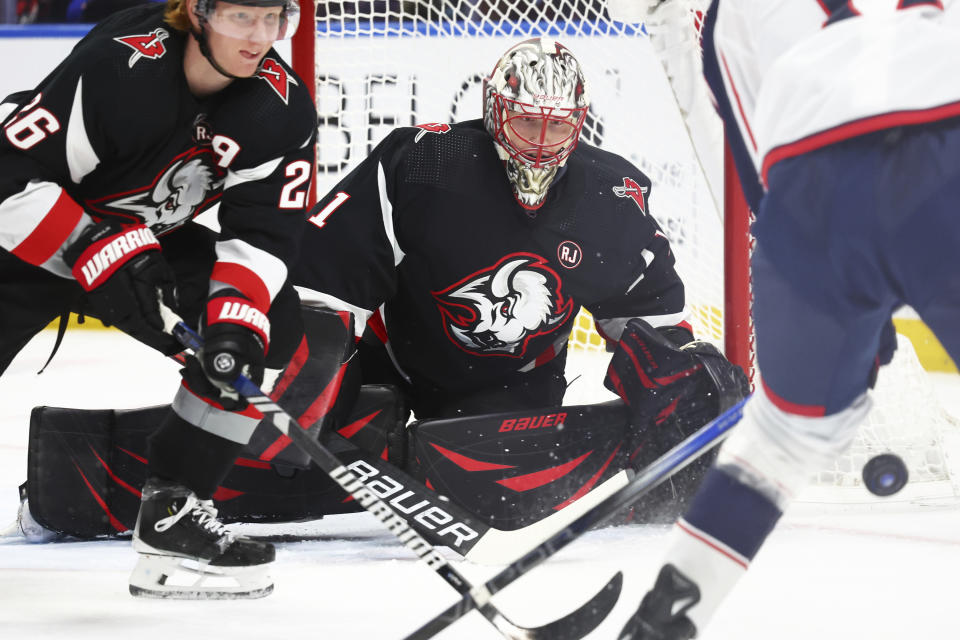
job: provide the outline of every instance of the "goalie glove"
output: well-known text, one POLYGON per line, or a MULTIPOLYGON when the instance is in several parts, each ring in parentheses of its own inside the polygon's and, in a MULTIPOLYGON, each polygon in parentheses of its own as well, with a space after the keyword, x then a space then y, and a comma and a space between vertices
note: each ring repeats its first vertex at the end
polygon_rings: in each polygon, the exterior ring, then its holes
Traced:
POLYGON ((694 340, 687 330, 677 327, 654 328, 638 317, 627 322, 618 346, 611 359, 604 382, 605 386, 619 395, 630 408, 635 427, 643 429, 645 425, 661 423, 674 413, 689 418, 683 422, 697 423, 696 428, 705 423, 749 393, 749 382, 741 367, 731 364, 712 344, 694 340))
POLYGON ((176 285, 174 273, 163 257, 160 245, 149 228, 144 225, 123 226, 113 220, 104 220, 88 227, 64 250, 63 257, 77 281, 86 292, 86 302, 91 314, 98 318, 107 326, 115 326, 140 341, 169 355, 179 352, 182 348, 173 337, 164 333, 159 304, 161 302, 174 309, 177 305, 176 285))
MULTIPOLYGON (((214 388, 214 394, 225 409, 233 411, 245 409, 247 403, 230 384, 241 373, 258 386, 262 384, 265 365, 265 356, 269 346, 270 324, 267 315, 234 289, 220 290, 209 298, 201 325, 201 334, 204 339, 204 345, 198 355, 203 372, 214 388)), ((200 389, 209 393, 211 389, 200 389)), ((188 378, 192 384, 197 382, 188 378)))

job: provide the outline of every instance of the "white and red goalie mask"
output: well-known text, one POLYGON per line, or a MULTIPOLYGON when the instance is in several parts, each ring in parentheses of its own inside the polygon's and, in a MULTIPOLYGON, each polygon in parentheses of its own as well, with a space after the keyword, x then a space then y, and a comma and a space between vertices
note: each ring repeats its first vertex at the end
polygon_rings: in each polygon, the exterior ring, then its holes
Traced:
POLYGON ((542 206, 551 183, 576 146, 585 120, 589 104, 585 78, 578 62, 569 50, 560 43, 547 38, 525 40, 507 51, 484 82, 483 92, 485 129, 493 136, 498 155, 504 162, 516 199, 525 209, 533 211, 542 206))

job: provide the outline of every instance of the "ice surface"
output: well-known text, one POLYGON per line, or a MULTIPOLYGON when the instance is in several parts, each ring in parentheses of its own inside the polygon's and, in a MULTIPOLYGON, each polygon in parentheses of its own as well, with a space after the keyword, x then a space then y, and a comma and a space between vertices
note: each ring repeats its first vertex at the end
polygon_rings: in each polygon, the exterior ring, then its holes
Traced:
MULTIPOLYGON (((297 638, 336 640, 400 638, 457 599, 454 591, 364 513, 295 525, 247 526, 258 533, 296 532, 311 535, 312 541, 279 544, 275 593, 263 600, 202 602, 139 600, 127 595, 127 577, 136 560, 128 542, 82 542, 34 545, 18 540, 0 540, 0 639, 41 638, 159 640, 297 638)), ((954 639, 960 636, 956 620, 960 566, 960 509, 921 508, 900 504, 865 512, 802 504, 790 511, 702 640, 851 640, 954 639)), ((176 366, 131 340, 110 332, 72 332, 46 373, 36 376, 53 343, 53 333, 44 332, 20 355, 0 382, 0 526, 15 519, 18 486, 25 476, 29 409, 40 404, 94 408, 128 408, 168 402, 178 383, 176 366)), ((659 567, 668 528, 653 526, 629 526, 592 532, 494 598, 498 606, 519 625, 540 625, 577 607, 618 569, 625 572, 624 592, 616 609, 590 639, 614 639, 659 567)), ((500 636, 475 612, 437 637, 451 639, 493 639, 500 636)), ((943 374, 931 377, 946 407, 960 414, 960 376, 943 374)), ((450 552, 457 569, 477 584, 497 570, 460 561, 450 552)))

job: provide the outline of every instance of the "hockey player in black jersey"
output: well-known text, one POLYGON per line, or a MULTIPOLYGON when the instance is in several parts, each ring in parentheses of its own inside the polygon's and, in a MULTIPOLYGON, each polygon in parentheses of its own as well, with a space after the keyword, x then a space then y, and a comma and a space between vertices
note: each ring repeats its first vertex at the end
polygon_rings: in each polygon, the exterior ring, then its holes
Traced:
MULTIPOLYGON (((134 538, 140 559, 130 581, 131 594, 165 597, 254 597, 268 594, 273 586, 265 570, 275 555, 272 546, 233 535, 218 522, 210 499, 260 419, 226 384, 240 371, 259 381, 266 368, 282 368, 302 336, 297 298, 286 277, 303 225, 307 192, 312 176, 316 113, 305 87, 271 47, 296 29, 299 8, 294 0, 170 0, 165 4, 122 10, 95 27, 35 90, 9 96, 0 107, 0 309, 0 372, 47 323, 71 310, 94 316, 168 355, 180 348, 163 330, 162 304, 202 330, 206 349, 189 361, 171 409, 149 438, 149 472, 134 538), (206 570, 191 583, 166 581, 186 558, 206 570), (219 203, 219 235, 191 220, 219 203), (224 575, 219 586, 207 587, 205 575, 224 575)), ((136 375, 141 363, 117 363, 136 375)))
MULTIPOLYGON (((651 213, 651 181, 627 160, 578 140, 589 106, 588 82, 572 52, 558 42, 546 38, 523 41, 505 53, 484 83, 482 120, 396 129, 312 210, 292 278, 304 303, 355 314, 361 335, 356 362, 364 382, 397 385, 418 420, 560 406, 565 390, 566 345, 578 309, 588 308, 601 334, 616 347, 605 382, 628 406, 633 427, 624 447, 637 466, 661 453, 741 397, 747 389, 746 377, 711 345, 695 340, 685 319, 685 295, 669 243, 651 213)), ((696 469, 674 486, 681 498, 699 475, 696 469)), ((421 458, 422 467, 439 467, 421 458)), ((549 467, 548 456, 536 459, 549 467)))

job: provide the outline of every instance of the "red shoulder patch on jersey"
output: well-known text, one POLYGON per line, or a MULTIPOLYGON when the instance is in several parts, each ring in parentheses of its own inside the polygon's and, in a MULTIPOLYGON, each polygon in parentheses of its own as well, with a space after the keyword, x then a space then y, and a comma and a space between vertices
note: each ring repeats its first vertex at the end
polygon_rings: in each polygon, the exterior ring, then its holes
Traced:
POLYGON ((628 197, 634 200, 644 215, 646 215, 645 195, 649 189, 648 187, 642 187, 635 181, 632 178, 624 177, 622 186, 613 186, 613 193, 619 197, 628 197))
POLYGON ((443 134, 449 132, 451 129, 450 125, 445 123, 426 123, 415 125, 415 127, 421 129, 415 137, 415 143, 417 142, 427 133, 443 134))
POLYGON ((148 34, 115 37, 114 40, 133 49, 134 53, 130 57, 128 61, 128 67, 132 68, 141 58, 145 58, 155 60, 161 58, 167 51, 163 41, 169 37, 169 32, 162 28, 158 28, 148 34))
POLYGON ((296 78, 290 75, 284 67, 275 58, 265 58, 261 64, 255 76, 260 78, 267 82, 282 100, 284 104, 288 104, 289 96, 289 89, 290 85, 298 85, 296 78))

